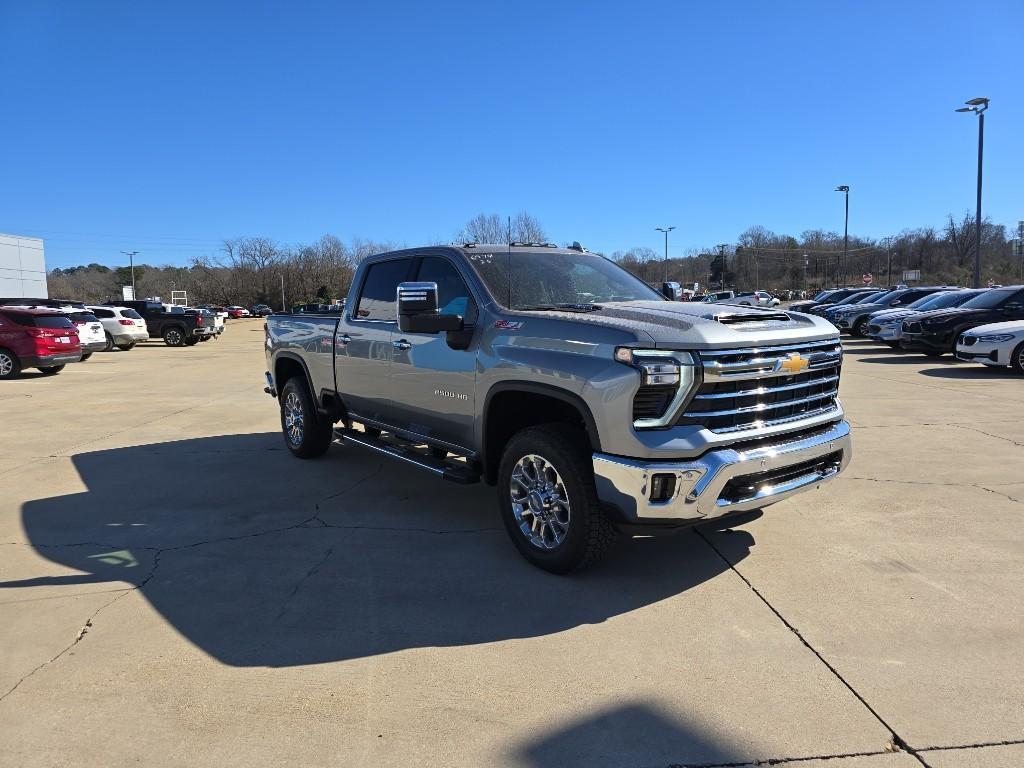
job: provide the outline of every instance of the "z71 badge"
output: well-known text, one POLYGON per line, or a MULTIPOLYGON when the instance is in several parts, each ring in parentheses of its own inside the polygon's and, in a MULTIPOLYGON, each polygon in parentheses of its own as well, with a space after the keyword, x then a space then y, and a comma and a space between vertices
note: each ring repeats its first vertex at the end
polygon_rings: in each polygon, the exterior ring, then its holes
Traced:
POLYGON ((502 330, 518 330, 522 327, 523 323, 522 321, 498 320, 494 324, 494 328, 502 330))

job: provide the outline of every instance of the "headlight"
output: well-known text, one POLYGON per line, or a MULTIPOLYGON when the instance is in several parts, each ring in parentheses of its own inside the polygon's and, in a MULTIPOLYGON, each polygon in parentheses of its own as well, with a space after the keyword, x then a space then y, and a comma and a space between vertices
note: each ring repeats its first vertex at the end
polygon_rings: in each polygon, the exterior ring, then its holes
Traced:
POLYGON ((977 337, 978 341, 990 343, 997 343, 1010 341, 1015 338, 1013 334, 1006 333, 1008 334, 1000 334, 982 335, 977 337))
POLYGON ((941 324, 945 320, 938 318, 934 318, 932 319, 928 319, 923 321, 923 325, 927 326, 931 326, 941 324))
POLYGON ((690 352, 671 350, 645 349, 636 349, 628 347, 617 347, 614 353, 615 360, 639 370, 642 387, 663 387, 675 391, 664 412, 655 418, 639 418, 634 420, 634 427, 639 429, 667 427, 671 425, 683 405, 693 393, 698 381, 696 362, 690 352))

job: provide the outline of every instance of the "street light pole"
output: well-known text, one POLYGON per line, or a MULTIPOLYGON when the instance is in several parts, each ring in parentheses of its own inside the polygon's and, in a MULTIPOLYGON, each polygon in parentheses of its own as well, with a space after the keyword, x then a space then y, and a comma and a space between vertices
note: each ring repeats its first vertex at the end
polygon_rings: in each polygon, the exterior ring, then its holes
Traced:
POLYGON ((849 208, 849 185, 841 185, 836 187, 836 191, 844 192, 845 202, 844 235, 844 245, 842 257, 842 264, 837 264, 837 289, 839 286, 840 271, 842 271, 842 279, 844 284, 846 279, 845 273, 845 269, 848 262, 848 230, 849 208))
POLYGON ((133 300, 137 300, 136 291, 136 285, 134 269, 134 256, 138 255, 138 251, 132 250, 134 251, 121 251, 121 253, 129 257, 130 263, 131 277, 133 300))
POLYGON ((725 249, 728 244, 719 244, 716 246, 719 250, 719 254, 721 258, 722 269, 720 290, 725 291, 726 289, 727 273, 727 257, 725 254, 725 249))
POLYGON ((979 118, 977 179, 976 204, 975 262, 974 267, 974 288, 981 288, 981 270, 980 265, 982 222, 982 192, 983 170, 984 122, 984 113, 987 109, 990 101, 988 98, 980 97, 966 101, 966 107, 958 108, 956 112, 975 112, 979 118))
POLYGON ((664 282, 668 282, 668 236, 669 232, 675 229, 675 226, 670 226, 666 228, 658 227, 657 226, 656 231, 664 232, 664 282))

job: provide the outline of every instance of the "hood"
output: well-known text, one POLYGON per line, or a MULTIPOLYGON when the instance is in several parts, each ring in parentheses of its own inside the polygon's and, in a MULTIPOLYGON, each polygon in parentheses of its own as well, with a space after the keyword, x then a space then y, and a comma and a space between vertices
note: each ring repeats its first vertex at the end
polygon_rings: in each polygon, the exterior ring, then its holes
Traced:
POLYGON ((1001 333, 1024 334, 1024 321, 1020 320, 991 323, 975 327, 966 332, 966 335, 979 336, 984 335, 1001 333))
POLYGON ((956 308, 949 308, 920 312, 915 314, 914 320, 923 322, 930 320, 935 320, 944 321, 948 319, 958 319, 969 318, 973 315, 980 315, 991 314, 993 310, 980 308, 969 308, 960 307, 956 308))
POLYGON ((601 309, 584 313, 544 312, 516 312, 516 319, 528 322, 528 318, 542 316, 548 319, 555 317, 575 323, 605 325, 641 331, 649 336, 656 346, 697 349, 794 343, 835 338, 838 331, 823 319, 788 311, 750 306, 660 301, 637 301, 603 304, 601 309))

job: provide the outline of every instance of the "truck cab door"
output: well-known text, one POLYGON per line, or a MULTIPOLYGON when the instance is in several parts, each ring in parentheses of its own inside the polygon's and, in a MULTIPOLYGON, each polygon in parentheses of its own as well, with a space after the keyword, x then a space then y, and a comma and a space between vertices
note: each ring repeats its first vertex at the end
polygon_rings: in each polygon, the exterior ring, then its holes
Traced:
POLYGON ((397 285, 407 280, 413 265, 413 259, 406 257, 376 261, 368 264, 354 300, 349 303, 338 324, 335 336, 335 356, 334 361, 336 388, 347 409, 358 421, 360 417, 391 425, 393 416, 390 411, 392 397, 389 376, 393 355, 393 334, 397 327, 397 285))
POLYGON ((457 448, 472 445, 475 411, 476 346, 472 339, 472 330, 477 318, 477 303, 454 261, 444 256, 426 256, 418 260, 414 281, 438 284, 440 314, 457 314, 462 316, 466 330, 450 338, 448 333, 417 333, 401 332, 395 325, 394 332, 393 359, 390 370, 391 409, 396 427, 457 448), (468 348, 462 348, 468 339, 468 348))

